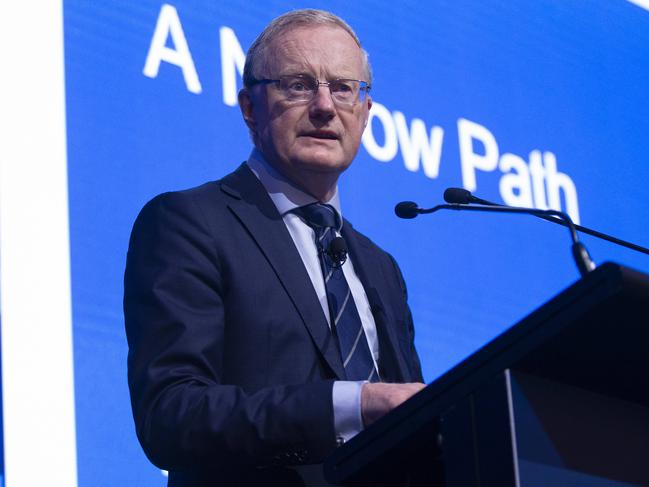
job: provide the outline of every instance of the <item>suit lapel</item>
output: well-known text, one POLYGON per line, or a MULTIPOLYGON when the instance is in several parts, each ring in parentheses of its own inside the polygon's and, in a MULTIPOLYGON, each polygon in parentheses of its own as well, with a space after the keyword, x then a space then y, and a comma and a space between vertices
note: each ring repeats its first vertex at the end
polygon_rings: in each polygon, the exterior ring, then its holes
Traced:
POLYGON ((346 378, 338 349, 310 279, 295 245, 285 225, 274 204, 257 178, 246 166, 242 165, 239 169, 222 180, 221 189, 232 197, 228 206, 251 235, 267 259, 296 308, 321 355, 338 379, 346 378))
POLYGON ((400 382, 410 380, 409 370, 403 358, 394 326, 389 320, 383 301, 382 296, 388 299, 390 292, 386 285, 386 278, 379 264, 379 260, 376 249, 369 244, 365 239, 359 236, 348 221, 344 221, 342 234, 347 244, 354 266, 354 270, 360 279, 369 301, 375 321, 379 340, 380 365, 383 381, 389 381, 400 382))

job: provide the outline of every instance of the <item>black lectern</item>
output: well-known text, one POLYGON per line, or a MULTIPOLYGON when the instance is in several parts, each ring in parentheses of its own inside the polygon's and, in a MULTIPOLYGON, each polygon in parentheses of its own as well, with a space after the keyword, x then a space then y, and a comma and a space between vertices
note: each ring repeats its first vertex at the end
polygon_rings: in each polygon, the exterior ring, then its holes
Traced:
POLYGON ((649 486, 649 276, 612 263, 606 263, 561 293, 428 386, 422 391, 333 453, 325 463, 325 477, 336 485, 368 486, 524 487, 541 486, 610 487, 649 486))

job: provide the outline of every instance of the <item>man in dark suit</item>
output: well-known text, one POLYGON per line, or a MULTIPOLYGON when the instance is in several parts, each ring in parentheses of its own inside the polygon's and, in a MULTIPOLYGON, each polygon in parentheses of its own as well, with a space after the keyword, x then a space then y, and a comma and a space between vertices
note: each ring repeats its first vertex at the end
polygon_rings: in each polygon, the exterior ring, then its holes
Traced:
MULTIPOLYGON (((124 307, 129 348, 129 383, 138 438, 151 461, 170 472, 169 485, 305 485, 290 467, 318 463, 337 446, 423 388, 404 282, 394 260, 341 218, 336 181, 356 155, 369 114, 371 74, 367 58, 351 28, 340 19, 324 11, 304 10, 288 13, 274 20, 255 41, 247 56, 239 105, 256 147, 246 163, 222 179, 190 190, 160 195, 146 205, 134 225, 127 260, 124 307)), ((320 485, 321 480, 312 477, 307 484, 320 485)), ((301 468, 304 479, 310 476, 309 469, 301 468)))

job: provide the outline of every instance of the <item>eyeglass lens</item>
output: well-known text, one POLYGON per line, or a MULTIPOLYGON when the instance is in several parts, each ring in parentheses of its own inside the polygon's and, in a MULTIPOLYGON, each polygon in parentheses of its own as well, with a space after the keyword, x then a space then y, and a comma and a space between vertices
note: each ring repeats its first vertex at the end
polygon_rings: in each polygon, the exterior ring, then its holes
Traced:
POLYGON ((315 96, 320 85, 325 85, 329 87, 332 96, 335 100, 345 104, 353 104, 364 99, 366 90, 366 86, 361 86, 361 82, 357 80, 343 79, 338 79, 327 82, 321 82, 310 76, 298 75, 293 76, 282 76, 279 80, 279 88, 289 100, 298 101, 306 101, 311 100, 315 96))

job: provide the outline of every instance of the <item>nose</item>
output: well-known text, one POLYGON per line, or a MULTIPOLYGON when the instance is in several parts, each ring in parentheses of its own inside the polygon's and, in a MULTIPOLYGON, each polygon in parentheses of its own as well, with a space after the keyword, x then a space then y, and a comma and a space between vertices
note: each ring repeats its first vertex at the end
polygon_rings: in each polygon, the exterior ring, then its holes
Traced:
POLYGON ((324 85, 319 85, 314 97, 310 102, 309 109, 310 115, 315 118, 332 119, 335 115, 335 107, 331 92, 330 91, 328 86, 324 85))

